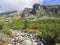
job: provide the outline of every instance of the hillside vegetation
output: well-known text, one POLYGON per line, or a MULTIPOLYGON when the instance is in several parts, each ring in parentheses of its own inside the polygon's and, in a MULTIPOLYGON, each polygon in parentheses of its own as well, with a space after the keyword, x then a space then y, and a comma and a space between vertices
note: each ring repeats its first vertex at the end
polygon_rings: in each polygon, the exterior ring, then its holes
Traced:
MULTIPOLYGON (((22 18, 17 19, 19 20, 13 20, 10 22, 0 22, 0 30, 5 30, 7 33, 8 31, 8 33, 11 37, 11 34, 10 29, 17 30, 30 29, 37 29, 42 32, 41 36, 48 45, 55 45, 56 43, 60 43, 60 15, 46 15, 47 17, 54 17, 59 19, 45 19, 33 21, 30 21, 30 19, 22 18)), ((36 16, 38 18, 36 19, 41 18, 44 16, 46 16, 44 15, 40 15, 36 16), (39 16, 40 16, 40 17, 39 18, 39 16)))

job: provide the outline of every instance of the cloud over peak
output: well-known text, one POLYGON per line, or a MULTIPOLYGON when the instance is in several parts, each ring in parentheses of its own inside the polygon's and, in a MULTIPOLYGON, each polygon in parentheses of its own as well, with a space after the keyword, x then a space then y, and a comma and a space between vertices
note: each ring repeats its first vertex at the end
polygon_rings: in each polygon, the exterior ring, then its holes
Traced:
POLYGON ((0 13, 2 11, 3 12, 8 11, 19 10, 23 10, 25 8, 31 8, 33 4, 38 3, 42 3, 44 1, 42 0, 0 0, 0 13))

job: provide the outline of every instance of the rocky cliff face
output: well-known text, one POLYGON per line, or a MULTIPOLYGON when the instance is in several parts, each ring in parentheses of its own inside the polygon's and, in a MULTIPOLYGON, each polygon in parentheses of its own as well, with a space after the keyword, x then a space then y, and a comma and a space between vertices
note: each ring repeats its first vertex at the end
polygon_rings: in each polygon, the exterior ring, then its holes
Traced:
POLYGON ((42 5, 38 4, 34 4, 36 5, 33 5, 33 9, 31 13, 35 15, 39 14, 43 14, 46 13, 42 5))
POLYGON ((33 7, 32 14, 36 15, 43 14, 60 14, 60 5, 44 5, 37 4, 33 5, 33 7))
POLYGON ((31 14, 34 15, 47 14, 60 14, 60 5, 46 5, 34 4, 32 9, 30 8, 26 8, 23 10, 22 17, 27 16, 27 17, 31 15, 31 14))

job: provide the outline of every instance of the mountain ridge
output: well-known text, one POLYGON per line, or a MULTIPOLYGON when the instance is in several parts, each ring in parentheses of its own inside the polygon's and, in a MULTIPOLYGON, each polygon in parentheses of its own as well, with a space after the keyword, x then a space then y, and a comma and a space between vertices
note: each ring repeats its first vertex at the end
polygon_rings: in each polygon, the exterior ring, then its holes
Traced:
POLYGON ((32 13, 32 15, 36 15, 47 14, 60 14, 60 5, 45 5, 35 4, 34 3, 33 8, 26 8, 21 12, 15 11, 17 10, 13 11, 4 13, 0 13, 0 17, 2 15, 10 15, 10 14, 18 12, 17 14, 20 13, 19 15, 22 17, 28 16, 27 17, 31 15, 32 13))

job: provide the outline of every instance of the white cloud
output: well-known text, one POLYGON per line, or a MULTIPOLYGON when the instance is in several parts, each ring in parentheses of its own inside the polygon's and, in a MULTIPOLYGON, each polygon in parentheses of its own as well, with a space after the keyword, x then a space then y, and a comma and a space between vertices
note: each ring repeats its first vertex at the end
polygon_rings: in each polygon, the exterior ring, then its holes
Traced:
POLYGON ((30 7, 31 8, 33 4, 38 3, 42 3, 44 1, 42 0, 0 0, 0 4, 1 6, 0 10, 4 11, 8 11, 17 10, 21 10, 27 7, 27 8, 30 7))

